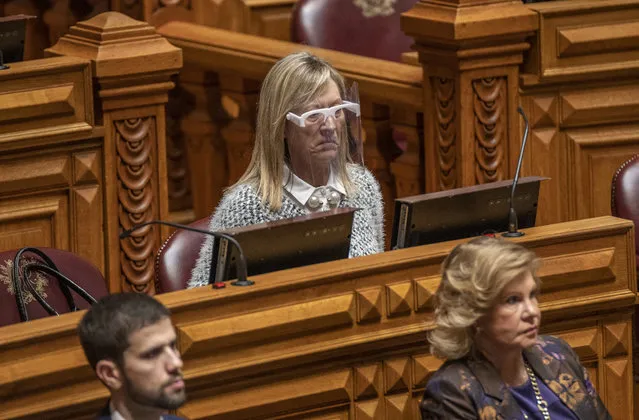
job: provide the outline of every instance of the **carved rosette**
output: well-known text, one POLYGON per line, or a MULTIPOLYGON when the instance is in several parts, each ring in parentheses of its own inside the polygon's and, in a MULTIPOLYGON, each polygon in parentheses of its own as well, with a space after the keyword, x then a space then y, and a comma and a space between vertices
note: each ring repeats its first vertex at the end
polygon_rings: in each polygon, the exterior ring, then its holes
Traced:
MULTIPOLYGON (((116 135, 115 143, 117 152, 117 164, 119 215, 119 223, 122 230, 126 230, 138 224, 154 219, 153 186, 153 148, 154 140, 149 138, 153 135, 155 117, 148 117, 115 121, 116 135)), ((152 289, 152 283, 154 271, 154 250, 156 246, 156 236, 153 229, 151 227, 141 229, 128 238, 121 240, 121 248, 120 267, 122 290, 149 293, 152 289)))
POLYGON ((456 113, 454 97, 455 93, 455 83, 453 79, 449 79, 434 77, 431 80, 435 95, 435 105, 436 119, 435 136, 437 147, 437 153, 439 164, 439 188, 442 190, 457 188, 455 167, 456 163, 456 127, 455 125, 456 113))
POLYGON ((472 81, 473 93, 475 148, 475 177, 478 184, 493 182, 504 179, 504 137, 506 132, 507 116, 506 97, 506 77, 491 77, 472 81))

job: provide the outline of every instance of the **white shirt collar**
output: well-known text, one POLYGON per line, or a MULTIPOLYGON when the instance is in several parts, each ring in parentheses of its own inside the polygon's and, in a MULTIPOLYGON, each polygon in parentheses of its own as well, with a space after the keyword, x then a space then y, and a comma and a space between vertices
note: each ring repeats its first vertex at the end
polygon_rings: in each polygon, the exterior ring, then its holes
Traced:
MULTIPOLYGON (((282 185, 286 191, 287 191, 297 200, 302 204, 306 206, 308 201, 311 196, 317 189, 299 177, 289 169, 288 165, 284 164, 282 185)), ((343 184, 340 179, 336 176, 332 167, 331 167, 328 180, 326 186, 335 190, 345 197, 346 192, 343 184)))
MULTIPOLYGON (((111 413, 111 420, 125 420, 123 416, 115 409, 113 408, 112 404, 109 404, 109 408, 111 413)), ((159 420, 163 420, 163 416, 161 416, 160 415, 159 420)))

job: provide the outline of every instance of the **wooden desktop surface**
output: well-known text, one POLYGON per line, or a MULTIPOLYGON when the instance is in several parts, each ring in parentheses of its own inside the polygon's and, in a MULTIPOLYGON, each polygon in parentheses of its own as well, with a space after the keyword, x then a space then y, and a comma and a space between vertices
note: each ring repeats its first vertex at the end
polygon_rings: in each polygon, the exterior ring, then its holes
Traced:
MULTIPOLYGON (((189 399, 177 414, 192 419, 273 419, 278 418, 347 419, 419 419, 417 406, 428 378, 442 363, 427 353, 426 333, 433 328, 433 295, 439 284, 439 265, 459 240, 282 271, 253 277, 256 286, 215 290, 205 287, 157 296, 171 310, 178 333, 189 399)), ((575 348, 614 418, 633 419, 631 330, 636 293, 633 223, 608 216, 528 229, 519 242, 533 249, 541 258, 543 332, 561 336, 575 348)), ((83 313, 77 313, 0 328, 0 418, 88 418, 103 405, 108 394, 87 365, 74 330, 83 313)))

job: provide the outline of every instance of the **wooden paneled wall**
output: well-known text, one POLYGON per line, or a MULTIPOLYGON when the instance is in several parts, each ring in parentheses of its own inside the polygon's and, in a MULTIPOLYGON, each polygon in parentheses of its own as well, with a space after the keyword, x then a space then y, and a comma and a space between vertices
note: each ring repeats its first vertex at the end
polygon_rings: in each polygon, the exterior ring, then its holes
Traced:
MULTIPOLYGON (((427 380, 442 362, 429 355, 425 336, 433 327, 433 295, 439 283, 439 265, 457 242, 448 242, 288 270, 254 277, 256 286, 215 290, 205 287, 160 295, 159 299, 171 309, 183 358, 189 401, 177 414, 190 419, 419 419, 417 407, 427 380)), ((518 241, 533 249, 542 258, 542 331, 563 337, 574 348, 589 371, 595 385, 615 419, 633 419, 631 321, 636 295, 636 274, 632 223, 609 216, 530 229, 518 241)), ((88 418, 104 404, 107 390, 95 379, 84 358, 74 331, 81 312, 0 328, 0 418, 81 418, 88 418)))
POLYGON ((11 64, 10 69, 0 71, 0 249, 7 250, 27 246, 48 246, 72 251, 90 260, 106 275, 110 292, 133 291, 154 294, 154 255, 168 232, 147 228, 122 241, 118 236, 120 232, 144 221, 168 218, 165 133, 165 107, 172 84, 170 78, 181 66, 181 52, 156 33, 153 27, 118 13, 109 12, 77 25, 47 53, 55 57, 11 64))
POLYGON ((538 15, 539 27, 526 60, 520 83, 521 102, 531 121, 531 141, 527 157, 526 173, 550 176, 552 180, 543 186, 539 206, 546 209, 540 216, 541 224, 610 214, 611 190, 611 179, 618 167, 633 154, 639 153, 639 89, 639 52, 636 47, 639 30, 639 3, 628 1, 592 2, 575 1, 533 4, 529 8, 538 15))
POLYGON ((0 72, 0 250, 13 249, 28 245, 50 247, 70 250, 86 258, 104 273, 106 263, 104 239, 99 234, 103 225, 104 191, 104 156, 103 145, 104 129, 94 122, 92 82, 90 63, 85 60, 62 57, 54 59, 17 63, 8 70, 0 72))

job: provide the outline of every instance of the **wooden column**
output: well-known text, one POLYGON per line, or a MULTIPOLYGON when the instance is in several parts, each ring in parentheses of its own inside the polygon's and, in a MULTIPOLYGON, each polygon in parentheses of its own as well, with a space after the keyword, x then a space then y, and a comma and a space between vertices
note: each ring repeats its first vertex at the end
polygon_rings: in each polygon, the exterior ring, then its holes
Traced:
POLYGON ((537 28, 536 15, 518 0, 423 0, 402 16, 402 30, 416 39, 416 46, 423 69, 423 83, 425 98, 424 121, 424 140, 426 191, 429 192, 507 179, 514 175, 520 144, 520 127, 517 109, 519 102, 518 89, 519 65, 523 59, 523 52, 530 47, 526 40, 537 28))
POLYGON ((182 67, 181 50, 171 45, 148 24, 116 12, 108 12, 76 25, 53 47, 46 51, 51 55, 61 55, 81 57, 92 60, 94 84, 97 90, 96 119, 105 126, 104 148, 105 162, 105 196, 106 208, 104 232, 107 237, 107 274, 110 292, 130 291, 154 294, 154 256, 168 231, 153 226, 140 230, 128 239, 119 240, 119 232, 152 219, 168 219, 168 205, 165 125, 165 105, 168 99, 168 92, 174 85, 169 78, 182 67))

